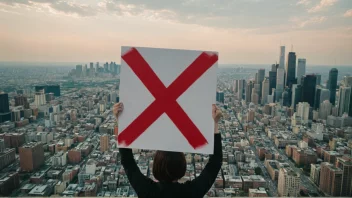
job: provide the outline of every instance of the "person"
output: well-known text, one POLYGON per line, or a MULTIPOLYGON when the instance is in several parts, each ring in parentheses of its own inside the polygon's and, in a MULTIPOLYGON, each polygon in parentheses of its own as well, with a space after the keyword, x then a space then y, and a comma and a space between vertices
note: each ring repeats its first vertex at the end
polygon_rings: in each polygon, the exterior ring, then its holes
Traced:
MULTIPOLYGON (((221 135, 218 129, 218 122, 222 115, 221 111, 213 104, 212 111, 212 115, 214 122, 214 151, 212 156, 211 154, 208 162, 200 175, 191 181, 187 181, 184 183, 178 183, 178 180, 182 178, 185 174, 187 165, 184 153, 179 152, 157 151, 154 157, 153 164, 153 170, 152 170, 154 177, 159 181, 156 182, 142 174, 134 159, 131 149, 125 148, 118 148, 121 156, 121 162, 130 183, 138 196, 142 198, 180 198, 180 197, 184 198, 189 197, 196 198, 203 197, 209 191, 215 180, 222 165, 222 148, 221 135)), ((117 120, 124 108, 122 103, 116 103, 113 108, 113 112, 117 120)))

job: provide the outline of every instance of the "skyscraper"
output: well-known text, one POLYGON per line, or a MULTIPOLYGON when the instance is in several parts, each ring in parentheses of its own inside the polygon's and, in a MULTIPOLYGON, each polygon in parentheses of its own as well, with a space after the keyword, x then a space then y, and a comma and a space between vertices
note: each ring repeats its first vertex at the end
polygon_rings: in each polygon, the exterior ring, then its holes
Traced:
POLYGON ((237 92, 238 90, 237 94, 238 92, 238 98, 239 100, 246 99, 244 98, 245 94, 246 81, 243 79, 239 80, 238 79, 237 88, 238 86, 237 92))
POLYGON ((292 87, 292 103, 291 105, 295 110, 297 105, 300 101, 301 102, 302 86, 300 85, 294 84, 292 87))
POLYGON ((321 74, 315 74, 316 78, 316 85, 321 85, 321 74))
POLYGON ((251 102, 251 99, 252 89, 254 86, 253 81, 249 81, 246 86, 245 95, 245 100, 247 103, 251 102))
POLYGON ((351 96, 351 87, 340 86, 339 91, 338 111, 339 116, 341 116, 345 113, 349 113, 351 96))
POLYGON ((275 88, 276 88, 276 72, 277 74, 276 70, 274 71, 269 71, 269 92, 270 96, 272 93, 272 89, 275 88))
POLYGON ((329 115, 331 115, 332 107, 332 105, 329 100, 327 100, 323 101, 320 105, 319 110, 319 118, 322 119, 326 120, 329 115))
POLYGON ((267 102, 267 99, 269 94, 270 88, 270 83, 268 78, 265 78, 262 83, 262 103, 264 106, 267 102))
POLYGON ((258 90, 259 92, 258 94, 259 96, 260 99, 262 95, 262 84, 265 77, 265 69, 260 69, 259 68, 257 77, 256 81, 258 85, 259 83, 260 87, 259 90, 258 90))
POLYGON ((0 123, 7 121, 10 121, 11 119, 11 113, 9 109, 9 103, 8 94, 6 93, 1 93, 0 91, 0 123))
POLYGON ((314 107, 315 90, 316 88, 316 76, 313 74, 309 75, 307 75, 302 78, 302 93, 301 98, 303 102, 308 102, 311 107, 314 107))
POLYGON ((295 52, 289 52, 288 57, 288 61, 286 67, 286 81, 285 85, 289 87, 290 88, 292 88, 292 84, 296 84, 296 56, 295 52))
POLYGON ((290 106, 289 95, 288 91, 286 88, 285 90, 282 94, 282 105, 285 106, 290 106))
POLYGON ((306 59, 300 58, 299 57, 298 62, 296 76, 297 80, 297 84, 300 84, 301 82, 300 80, 302 76, 304 76, 306 73, 306 59))
POLYGON ((275 101, 277 102, 281 99, 283 90, 284 90, 285 71, 284 67, 285 59, 285 46, 281 46, 280 49, 280 57, 279 66, 277 70, 276 86, 275 95, 275 101))
POLYGON ((322 88, 324 87, 318 86, 316 88, 315 98, 314 107, 315 110, 319 108, 320 105, 323 101, 331 99, 330 98, 330 91, 327 89, 322 88))
POLYGON ((334 106, 335 104, 336 96, 337 80, 338 74, 338 70, 336 68, 332 68, 329 72, 329 77, 327 85, 327 87, 330 91, 330 101, 334 106))
POLYGON ((82 65, 76 65, 76 77, 81 77, 82 75, 82 69, 83 71, 82 65))
POLYGON ((285 60, 285 46, 280 46, 280 57, 279 61, 280 59, 279 64, 279 68, 284 68, 285 60))

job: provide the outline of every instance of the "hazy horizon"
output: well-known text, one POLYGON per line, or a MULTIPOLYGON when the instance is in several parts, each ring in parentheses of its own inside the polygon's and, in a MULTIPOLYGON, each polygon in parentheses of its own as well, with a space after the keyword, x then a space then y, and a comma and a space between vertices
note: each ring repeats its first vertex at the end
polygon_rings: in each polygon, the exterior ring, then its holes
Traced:
POLYGON ((307 65, 352 65, 352 0, 299 0, 293 1, 271 0, 226 0, 215 3, 210 0, 190 0, 170 1, 152 0, 148 1, 136 0, 77 0, 73 1, 63 0, 0 0, 0 61, 78 62, 85 60, 111 60, 119 63, 121 46, 144 46, 162 48, 189 49, 211 51, 218 51, 220 55, 220 64, 251 64, 274 63, 279 60, 279 45, 286 45, 286 54, 293 48, 299 58, 307 58, 307 65))

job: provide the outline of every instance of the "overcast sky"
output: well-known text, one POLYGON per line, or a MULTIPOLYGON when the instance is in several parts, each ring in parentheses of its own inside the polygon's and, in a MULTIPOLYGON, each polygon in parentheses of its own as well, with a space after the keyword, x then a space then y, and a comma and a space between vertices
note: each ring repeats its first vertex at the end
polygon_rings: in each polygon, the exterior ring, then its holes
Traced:
POLYGON ((307 58, 307 64, 337 65, 352 65, 352 0, 98 0, 0 0, 0 61, 76 62, 105 61, 113 61, 120 62, 120 49, 121 45, 134 46, 172 48, 183 49, 211 50, 219 52, 219 62, 229 64, 233 63, 262 64, 273 63, 279 59, 279 45, 286 45, 286 52, 291 51, 291 44, 298 58, 307 58))

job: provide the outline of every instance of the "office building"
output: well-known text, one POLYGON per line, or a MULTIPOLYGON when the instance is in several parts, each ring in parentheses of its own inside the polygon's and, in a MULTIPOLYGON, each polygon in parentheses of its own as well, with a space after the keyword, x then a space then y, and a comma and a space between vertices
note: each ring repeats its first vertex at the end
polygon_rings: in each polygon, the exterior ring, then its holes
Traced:
POLYGON ((251 101, 252 95, 251 97, 252 93, 252 90, 254 86, 254 85, 253 81, 249 81, 246 86, 245 95, 245 101, 248 103, 252 102, 251 101))
POLYGON ((217 91, 216 94, 216 101, 222 103, 224 103, 224 92, 222 91, 217 91))
POLYGON ((275 95, 275 101, 278 102, 280 101, 282 97, 282 93, 284 90, 285 71, 285 69, 280 67, 277 70, 276 86, 275 95))
POLYGON ((301 82, 300 78, 301 80, 301 78, 306 75, 306 59, 300 58, 298 60, 296 75, 297 80, 297 84, 300 84, 301 82))
POLYGON ((286 79, 285 77, 286 82, 285 85, 290 88, 292 88, 292 85, 295 84, 296 84, 296 56, 295 52, 289 52, 288 57, 288 59, 286 67, 286 79))
POLYGON ((272 91, 275 87, 276 89, 276 77, 277 73, 275 68, 275 71, 269 71, 269 95, 273 94, 272 91))
POLYGON ((82 73, 83 69, 82 65, 76 65, 76 77, 78 77, 78 78, 82 76, 82 73))
POLYGON ((351 87, 340 86, 339 91, 338 111, 338 115, 341 116, 345 113, 348 113, 350 108, 351 92, 351 87))
POLYGON ((336 68, 332 68, 329 72, 329 78, 327 84, 327 89, 331 90, 330 91, 330 101, 334 106, 335 104, 336 96, 337 82, 338 74, 338 70, 336 68))
POLYGON ((100 151, 103 152, 108 151, 109 149, 109 136, 105 134, 101 136, 100 137, 100 151))
POLYGON ((326 100, 321 103, 319 109, 319 118, 322 119, 326 120, 329 115, 331 115, 332 109, 332 104, 330 103, 330 99, 328 100, 326 100))
POLYGON ((46 104, 46 97, 44 92, 44 88, 43 90, 41 90, 35 93, 35 104, 38 108, 39 107, 46 104))
POLYGON ((44 152, 43 147, 41 143, 34 142, 26 144, 19 148, 20 166, 22 171, 29 172, 31 172, 38 169, 44 162, 44 152))
POLYGON ((12 120, 11 119, 11 113, 9 109, 9 103, 8 94, 6 93, 1 93, 0 91, 0 123, 8 121, 12 120))
POLYGON ((285 58, 285 46, 280 46, 280 53, 279 64, 279 68, 283 68, 284 70, 285 58))
POLYGON ((315 74, 316 78, 316 85, 319 85, 320 87, 321 83, 321 74, 315 74))
POLYGON ((299 195, 300 187, 300 175, 296 173, 296 172, 289 168, 280 168, 278 179, 278 196, 281 197, 296 197, 299 195))
POLYGON ((299 102, 297 106, 297 111, 296 115, 300 117, 302 122, 304 123, 308 123, 309 117, 310 108, 309 103, 305 102, 299 102))
POLYGON ((265 76, 265 69, 259 69, 257 75, 257 77, 256 81, 258 85, 259 83, 260 87, 258 90, 258 94, 261 100, 262 92, 262 84, 264 80, 265 76))
POLYGON ((238 79, 237 87, 238 99, 240 100, 245 99, 245 93, 246 81, 243 79, 239 80, 238 79))
POLYGON ((284 106, 288 106, 286 107, 290 106, 289 94, 289 90, 288 89, 284 89, 286 90, 282 93, 282 105, 284 106))
POLYGON ((309 75, 307 75, 302 78, 302 84, 301 82, 302 88, 302 92, 301 96, 302 102, 308 102, 311 107, 314 107, 314 102, 316 86, 316 76, 313 74, 309 75))
POLYGON ((291 107, 293 107, 295 110, 297 105, 300 101, 301 103, 301 98, 302 86, 297 84, 293 84, 292 89, 292 97, 291 102, 292 100, 291 107))
POLYGON ((320 180, 319 189, 323 192, 331 196, 340 196, 341 192, 341 188, 343 173, 343 171, 339 168, 334 167, 333 165, 327 162, 322 162, 321 165, 320 180))
POLYGON ((315 100, 314 105, 314 109, 317 110, 322 102, 326 100, 329 100, 330 98, 330 92, 329 90, 324 88, 320 86, 318 86, 316 87, 315 100))
POLYGON ((270 83, 268 78, 265 78, 262 83, 262 103, 264 106, 267 102, 268 97, 270 89, 270 83))
POLYGON ((26 96, 20 95, 18 95, 14 97, 15 101, 15 106, 22 106, 26 109, 29 109, 29 104, 26 96))

